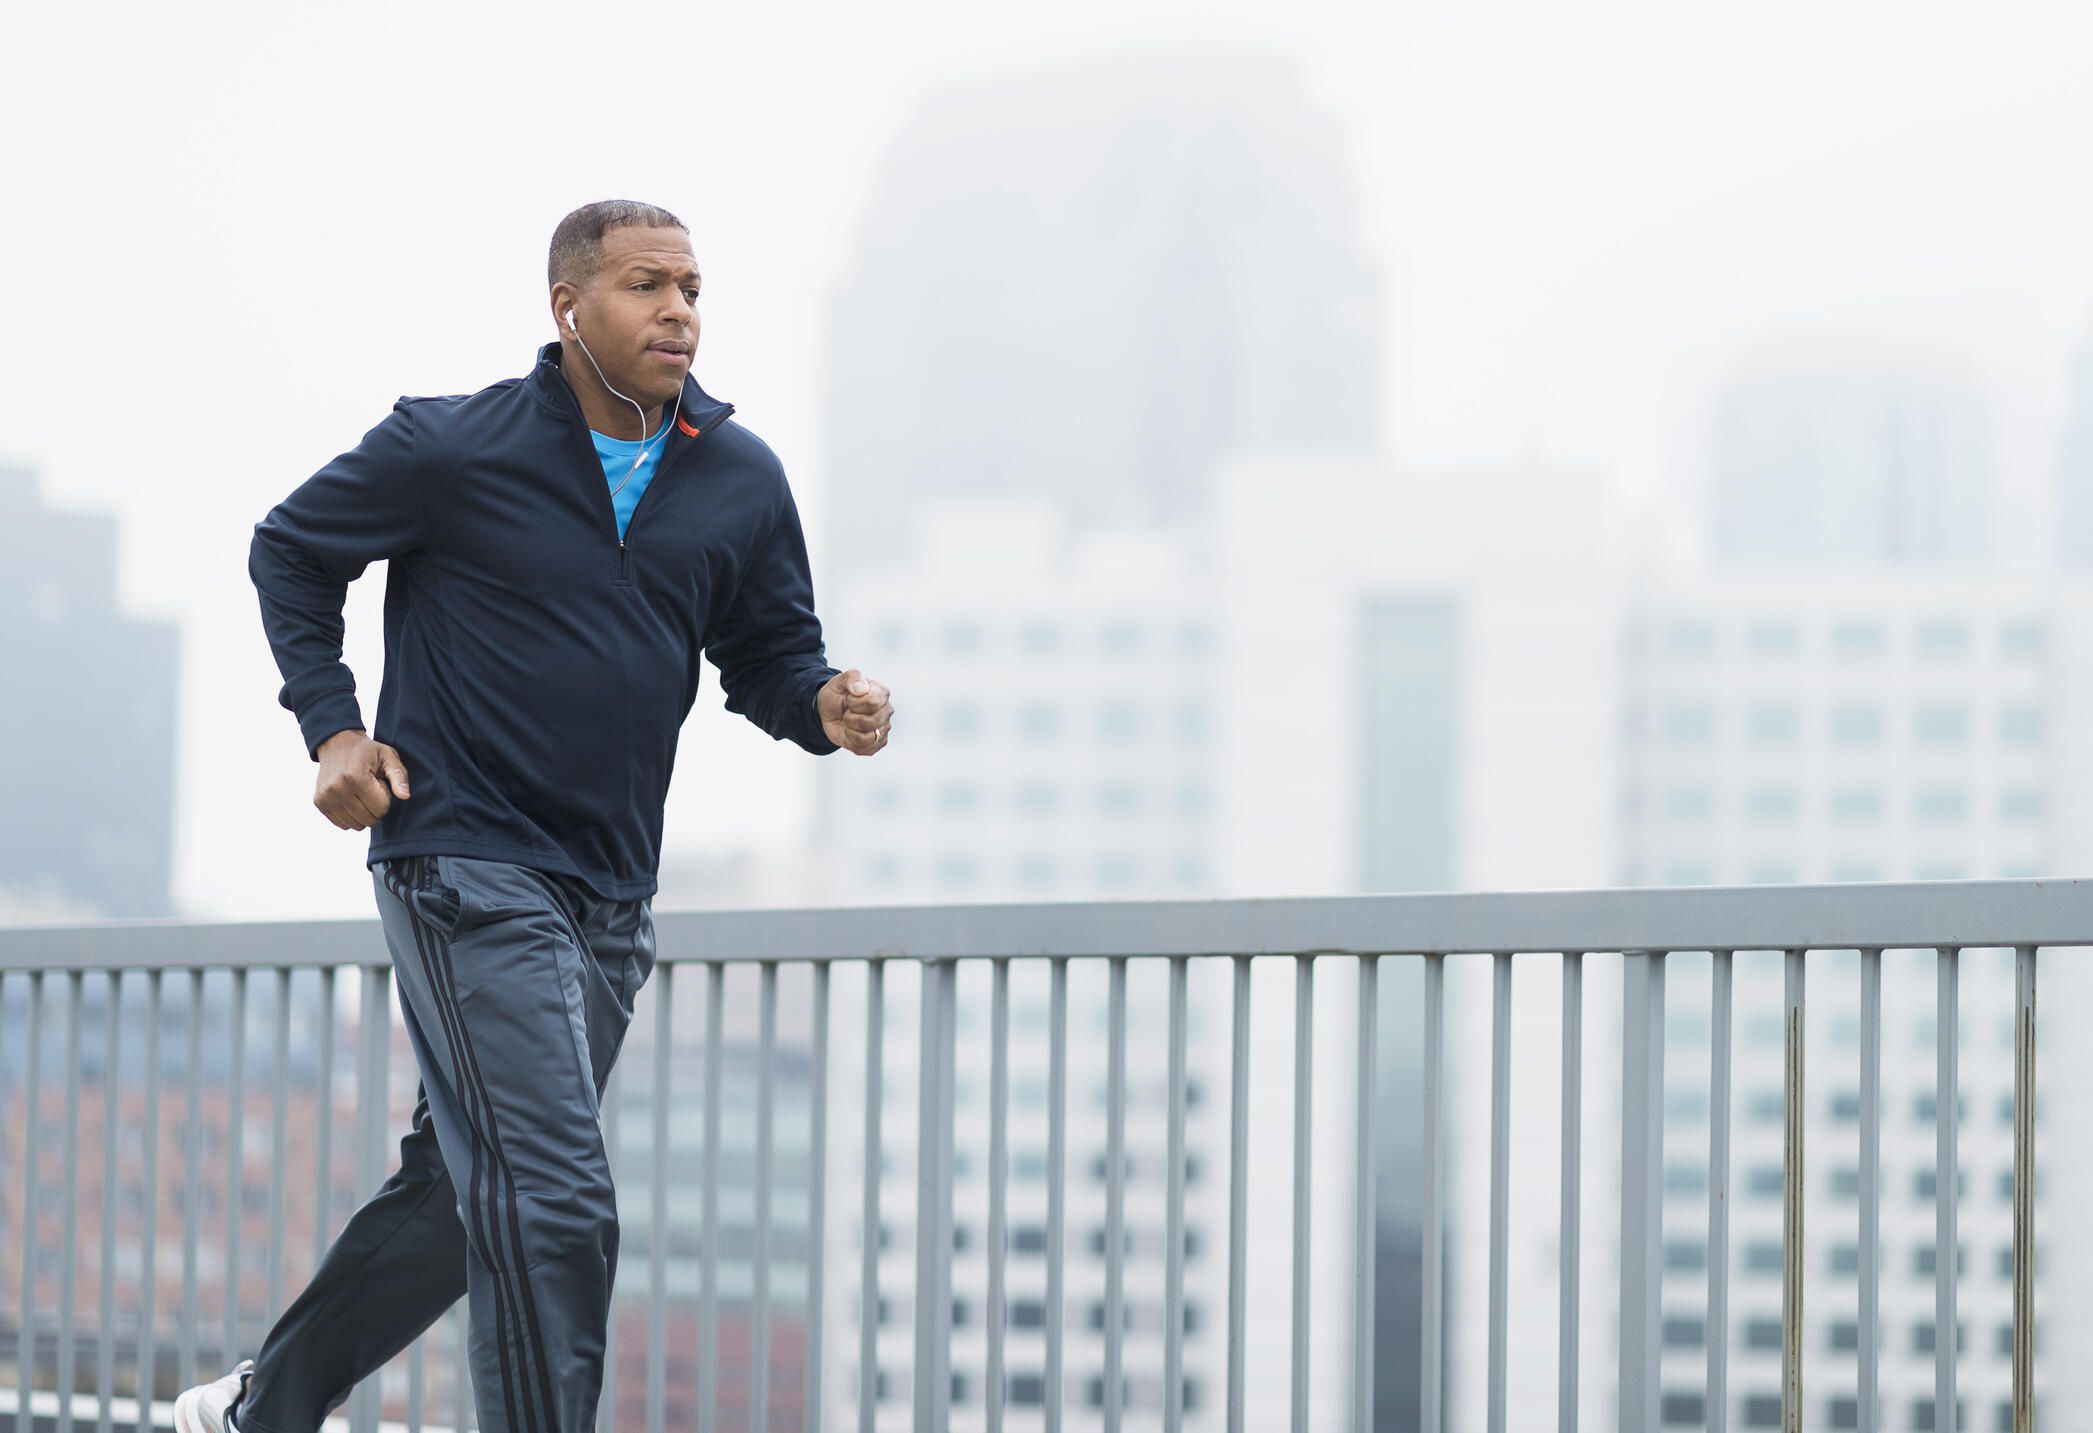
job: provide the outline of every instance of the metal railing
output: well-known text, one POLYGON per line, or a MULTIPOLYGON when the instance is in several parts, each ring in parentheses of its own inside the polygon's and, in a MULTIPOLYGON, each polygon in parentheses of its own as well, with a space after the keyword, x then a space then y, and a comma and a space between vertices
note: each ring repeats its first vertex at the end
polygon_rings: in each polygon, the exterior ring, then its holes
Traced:
MULTIPOLYGON (((2005 882, 662 914, 648 1070, 621 1067, 614 1083, 645 1077, 651 1091, 645 1422, 651 1433, 666 1424, 666 1248, 675 984, 689 971, 706 986, 697 1423, 716 1427, 721 1389, 719 1268, 723 1021, 729 968, 752 968, 759 992, 749 1428, 769 1429, 779 970, 811 968, 804 1427, 822 1426, 828 1211, 831 1114, 862 1120, 856 1427, 870 1433, 878 1420, 886 971, 903 962, 920 970, 913 1300, 913 1423, 919 1430, 948 1427, 952 1394, 956 1007, 960 966, 985 963, 990 981, 984 1420, 1000 1431, 1007 1397, 1011 970, 1043 964, 1049 985, 1043 1420, 1060 1430, 1066 1402, 1070 966, 1102 963, 1107 981, 1102 1423, 1121 1426, 1125 1369, 1128 967, 1146 961, 1167 965, 1163 1427, 1184 1424, 1188 973, 1194 963, 1228 963, 1226 1382, 1218 1414, 1229 1433, 1245 1429, 1246 1256, 1253 961, 1293 963, 1290 1424, 1305 1431, 1312 1401, 1341 1400, 1349 1427, 1370 1428, 1374 1399, 1377 969, 1385 958, 1423 961, 1421 1427, 1444 1426, 1446 961, 1455 956, 1491 961, 1491 1004, 1486 1419, 1492 1433, 1505 1428, 1513 957, 1562 956, 1560 1428, 1577 1427, 1580 1372, 1581 1120, 1585 956, 1623 956, 1618 1426, 1633 1433, 1657 1429, 1666 959, 1689 951, 1713 956, 1706 1426, 1726 1427, 1732 964, 1738 951, 1785 952, 1782 1427, 1802 1427, 1803 1020, 1809 955, 1859 951, 1861 966, 1859 1426, 1877 1427, 1882 952, 1922 948, 1939 952, 1936 1404, 1951 1428, 1955 1404, 1957 975, 1961 951, 2004 947, 2017 951, 2013 1174, 2013 1427, 2032 1428, 2035 977, 2040 949, 2093 944, 2093 881, 2005 882), (1350 1377, 1345 1389, 1311 1389, 1311 1149, 1316 971, 1332 958, 1357 963, 1350 1377), (864 968, 863 1069, 860 1108, 831 1111, 830 972, 838 964, 864 968)), ((149 922, 0 930, 0 978, 34 985, 25 1028, 26 1151, 40 1150, 44 985, 65 984, 62 1243, 52 1387, 32 1390, 39 1345, 38 1219, 22 1219, 16 1409, 44 1398, 62 1431, 90 1417, 109 1430, 118 1394, 112 1301, 115 1179, 103 1180, 96 1383, 91 1399, 75 1386, 81 996, 91 976, 118 1002, 122 972, 143 973, 147 1004, 144 1209, 157 1212, 161 1004, 169 981, 186 993, 186 1149, 178 1380, 192 1379, 205 1320, 222 1320, 224 1350, 238 1349, 242 1198, 228 1199, 223 1308, 198 1306, 198 1116, 207 969, 231 972, 229 1147, 242 1150, 245 1011, 256 976, 274 990, 272 1150, 285 1151, 292 972, 316 971, 325 1012, 315 1031, 322 1122, 331 1109, 335 973, 360 969, 355 1187, 367 1194, 386 1169, 389 974, 375 922, 216 924, 149 922)), ((141 1428, 156 1425, 153 1278, 144 1279, 135 1362, 149 1396, 127 1407, 141 1428)), ((285 1160, 270 1160, 268 1294, 272 1315, 283 1294, 285 1160)), ((103 1170, 117 1166, 121 1102, 103 1099, 103 1170)), ((412 1350, 407 1425, 423 1426, 423 1345, 412 1350)), ((313 1148, 324 1245, 332 1139, 313 1148)), ((128 1053, 108 1017, 102 1078, 113 1081, 128 1053)), ((39 1160, 17 1172, 25 1211, 36 1208, 39 1160)), ((352 1427, 376 1427, 375 1401, 352 1402, 352 1427)), ((151 1217, 145 1218, 140 1267, 156 1270, 151 1217)), ((454 1427, 469 1416, 457 1379, 454 1427)))

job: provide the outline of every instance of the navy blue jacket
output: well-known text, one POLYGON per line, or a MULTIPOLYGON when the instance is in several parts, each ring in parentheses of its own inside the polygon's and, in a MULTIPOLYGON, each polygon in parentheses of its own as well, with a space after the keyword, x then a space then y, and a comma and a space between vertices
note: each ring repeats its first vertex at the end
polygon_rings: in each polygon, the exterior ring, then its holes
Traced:
POLYGON ((560 346, 546 344, 532 373, 464 396, 406 397, 356 447, 323 467, 257 524, 248 563, 283 683, 279 701, 297 715, 309 754, 338 730, 363 727, 352 673, 341 660, 345 587, 374 560, 389 560, 384 613, 386 662, 372 736, 399 749, 412 787, 373 828, 367 861, 422 853, 480 856, 575 874, 611 900, 654 894, 665 803, 679 731, 699 691, 701 651, 718 667, 729 710, 817 755, 837 749, 821 730, 814 694, 836 671, 826 663, 800 520, 780 462, 768 446, 686 376, 680 417, 621 542, 602 465, 577 402, 560 372, 560 346))

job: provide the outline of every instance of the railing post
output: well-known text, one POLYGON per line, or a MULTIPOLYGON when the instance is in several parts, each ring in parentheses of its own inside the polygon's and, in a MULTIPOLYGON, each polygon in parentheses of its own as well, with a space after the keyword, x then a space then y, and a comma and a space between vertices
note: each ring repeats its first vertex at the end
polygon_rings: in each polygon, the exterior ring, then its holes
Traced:
POLYGON ((1663 1035, 1665 975, 1664 952, 1624 952, 1622 1179, 1619 1391, 1622 1433, 1658 1433, 1659 1291, 1661 1276, 1661 1203, 1663 1035))
POLYGON ((1955 1428, 1958 1338, 1957 1327, 1959 1161, 1957 1152, 1959 1116, 1959 949, 1945 946, 1937 949, 1936 1092, 1936 1259, 1934 1348, 1935 1360, 1935 1428, 1955 1428))
POLYGON ((1423 1098, 1420 1171, 1421 1333, 1419 1426, 1423 1433, 1440 1433, 1443 1428, 1444 1286, 1443 1115, 1444 953, 1429 953, 1425 955, 1422 1094, 1423 1098))
POLYGON ((1802 1433, 1802 1346, 1804 1262, 1804 951, 1792 948, 1785 953, 1785 1038, 1783 1208, 1782 1426, 1784 1433, 1802 1433))
POLYGON ((2036 947, 2023 945, 2016 950, 2015 1082, 2013 1239, 2012 1401, 2014 1433, 2030 1433, 2034 1426, 2034 1282, 2035 1120, 2036 947))
POLYGON ((1560 1258, 1558 1350, 1558 1433, 1577 1433, 1579 1396, 1579 1313, 1581 1293, 1581 1208, 1582 989, 1583 953, 1563 952, 1562 977, 1560 1258))
POLYGON ((1729 1218, 1732 1184, 1730 1159, 1734 956, 1730 950, 1711 951, 1710 1068, 1710 1137, 1708 1274, 1705 1413, 1707 1433, 1727 1433, 1728 1278, 1729 1218))
POLYGON ((1859 1359, 1858 1426, 1873 1433, 1880 1427, 1880 1364, 1881 1060, 1881 991, 1882 951, 1874 948, 1861 951, 1861 1071, 1859 1359))
POLYGON ((1487 1394, 1486 1414, 1488 1433, 1506 1433, 1506 1406, 1508 1291, 1509 1126, 1510 1121, 1512 957, 1509 952, 1497 952, 1492 956, 1493 994, 1492 1006, 1489 1231, 1487 1394))
POLYGON ((919 1086, 916 1247, 914 1425, 918 1433, 945 1433, 950 1397, 951 1268, 953 1203, 952 1176, 955 963, 948 960, 924 960, 921 965, 922 978, 920 1031, 922 1046, 919 1086))

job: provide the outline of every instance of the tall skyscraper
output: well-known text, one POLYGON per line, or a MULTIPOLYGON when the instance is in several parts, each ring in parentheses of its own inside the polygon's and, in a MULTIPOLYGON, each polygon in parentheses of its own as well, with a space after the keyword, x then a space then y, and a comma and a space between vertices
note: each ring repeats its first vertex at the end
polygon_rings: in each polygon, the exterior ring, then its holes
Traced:
POLYGON ((830 512, 827 547, 842 565, 895 552, 920 506, 933 497, 1023 494, 1048 498, 1079 523, 1184 522, 1200 509, 1218 460, 1248 450, 1368 452, 1376 442, 1380 283, 1362 248, 1338 122, 1311 98, 1299 69, 1266 53, 1195 49, 1059 62, 948 91, 921 108, 888 151, 830 313, 828 364, 830 512))
POLYGON ((1986 416, 1980 398, 1956 377, 1893 361, 1815 355, 1757 365, 1736 374, 1717 401, 1714 435, 1711 550, 1723 563, 1757 565, 1897 565, 1969 562, 1988 555, 1992 521, 1986 416))
POLYGON ((143 916, 169 913, 176 711, 177 631, 173 624, 135 619, 122 613, 116 602, 116 520, 109 516, 59 511, 41 503, 33 471, 0 465, 0 642, 0 842, 0 905, 23 911, 143 916))

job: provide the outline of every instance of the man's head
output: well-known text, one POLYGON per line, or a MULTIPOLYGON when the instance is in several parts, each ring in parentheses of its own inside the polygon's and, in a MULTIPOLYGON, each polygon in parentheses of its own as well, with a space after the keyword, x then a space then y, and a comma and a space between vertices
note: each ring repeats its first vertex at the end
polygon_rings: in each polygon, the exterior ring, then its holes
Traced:
POLYGON ((557 226, 550 248, 548 271, 553 319, 569 361, 562 364, 571 382, 596 380, 599 365, 602 383, 648 407, 669 401, 678 395, 700 334, 695 304, 701 283, 686 227, 666 209, 631 201, 601 201, 573 211, 557 226), (587 357, 576 351, 585 342, 587 357))

